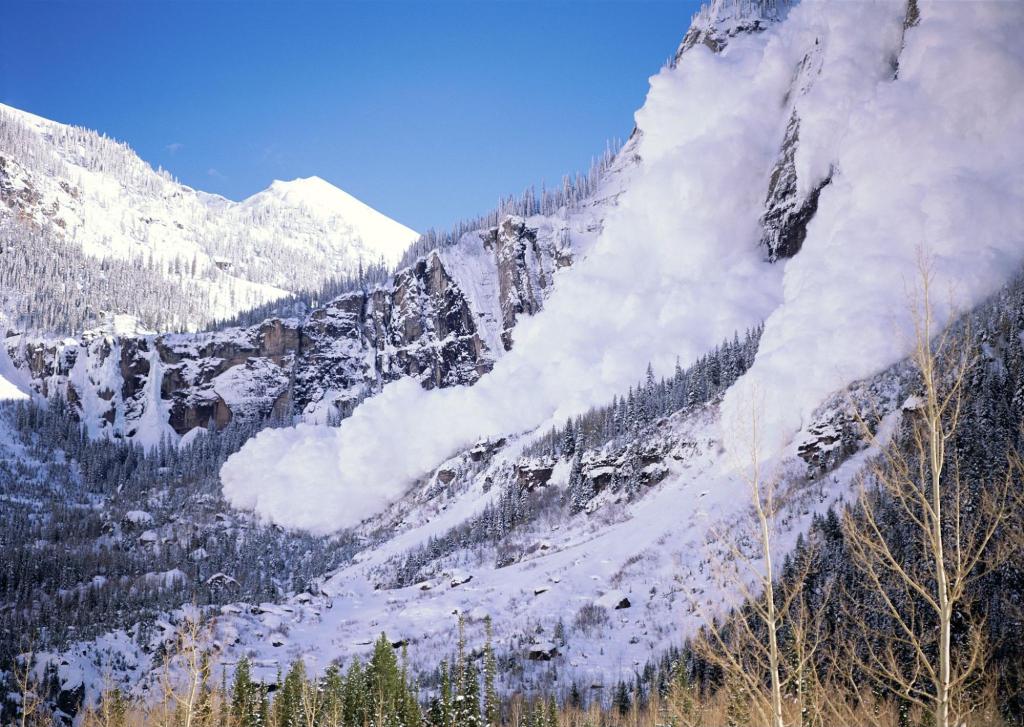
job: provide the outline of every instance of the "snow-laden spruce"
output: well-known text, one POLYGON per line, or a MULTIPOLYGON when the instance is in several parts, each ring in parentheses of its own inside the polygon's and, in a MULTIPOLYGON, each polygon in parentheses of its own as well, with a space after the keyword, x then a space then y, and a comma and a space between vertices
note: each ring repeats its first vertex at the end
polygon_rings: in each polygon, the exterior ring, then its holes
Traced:
POLYGON ((664 374, 679 356, 686 364, 721 340, 768 319, 762 347, 751 373, 727 399, 727 414, 745 413, 754 387, 767 400, 774 443, 791 437, 810 408, 839 386, 901 357, 908 346, 905 281, 915 276, 915 252, 922 244, 935 255, 940 285, 956 283, 959 300, 967 305, 995 289, 1018 268, 1024 255, 1024 148, 1024 63, 1013 40, 1024 31, 1024 14, 1017 5, 920 3, 920 25, 906 29, 903 3, 809 3, 792 9, 785 21, 758 33, 736 35, 720 53, 700 43, 652 79, 647 101, 638 114, 640 165, 588 256, 568 271, 540 314, 516 327, 514 348, 475 387, 426 392, 410 380, 391 384, 336 430, 308 426, 264 431, 225 464, 221 474, 227 499, 283 525, 325 532, 353 524, 400 495, 413 479, 477 437, 535 429, 609 399, 639 377, 649 360, 664 374), (758 243, 769 175, 791 119, 801 120, 794 163, 800 191, 830 180, 798 254, 786 263, 770 264, 758 243))

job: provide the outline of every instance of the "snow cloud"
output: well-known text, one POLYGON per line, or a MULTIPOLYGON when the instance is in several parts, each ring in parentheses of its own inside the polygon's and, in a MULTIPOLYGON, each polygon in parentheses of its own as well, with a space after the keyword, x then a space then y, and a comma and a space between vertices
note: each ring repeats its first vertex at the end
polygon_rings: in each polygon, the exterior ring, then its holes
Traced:
POLYGON ((934 3, 921 3, 921 25, 908 30, 896 81, 878 84, 868 101, 843 110, 833 88, 817 85, 805 108, 808 123, 801 125, 802 154, 832 159, 839 172, 824 191, 801 252, 786 265, 783 304, 768 318, 755 365, 727 395, 724 412, 731 418, 748 416, 752 392, 764 400, 762 416, 764 455, 779 449, 826 396, 852 380, 872 374, 909 353, 913 332, 910 306, 918 278, 918 250, 930 258, 934 279, 933 309, 941 326, 953 313, 951 302, 967 308, 993 292, 1024 264, 1024 58, 1019 41, 1024 29, 1024 11, 1015 3, 934 3), (836 110, 841 108, 841 136, 820 131, 835 127, 836 110))
MULTIPOLYGON (((916 243, 930 242, 942 265, 976 295, 989 291, 1021 262, 1021 129, 1020 17, 1014 5, 923 6, 921 27, 911 30, 896 83, 889 63, 899 50, 902 9, 899 3, 812 4, 796 8, 785 23, 760 35, 734 38, 723 55, 696 46, 678 66, 653 76, 646 104, 637 114, 642 161, 588 256, 564 273, 542 312, 516 326, 514 347, 478 385, 426 392, 410 379, 390 384, 335 430, 307 425, 262 432, 226 463, 221 476, 228 501, 285 526, 326 533, 357 523, 401 495, 412 481, 479 437, 533 429, 608 400, 639 379, 648 361, 666 374, 678 355, 686 364, 728 336, 769 319, 757 363, 740 386, 760 388, 772 414, 769 424, 780 437, 797 429, 805 412, 850 377, 878 368, 901 354, 889 331, 916 243), (802 103, 801 150, 796 161, 802 182, 836 169, 801 253, 783 266, 767 264, 757 244, 767 179, 790 115, 784 101, 798 63, 817 40, 826 56, 819 80, 802 103)), ((744 393, 730 394, 729 411, 737 412, 744 393)))

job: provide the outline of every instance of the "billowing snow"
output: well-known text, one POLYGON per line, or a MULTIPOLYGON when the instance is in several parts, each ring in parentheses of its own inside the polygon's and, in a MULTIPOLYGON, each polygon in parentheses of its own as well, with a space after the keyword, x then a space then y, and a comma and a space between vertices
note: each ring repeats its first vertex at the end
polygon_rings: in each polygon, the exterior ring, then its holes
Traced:
POLYGON ((644 133, 639 152, 645 160, 587 257, 565 272, 542 312, 516 326, 514 347, 477 386, 426 393, 412 380, 398 381, 364 404, 337 430, 304 426, 263 432, 226 463, 222 472, 225 494, 235 506, 250 508, 280 524, 327 532, 356 522, 403 492, 409 482, 459 447, 482 436, 533 428, 554 416, 560 418, 617 394, 637 379, 649 359, 666 371, 678 354, 689 360, 736 330, 757 324, 779 301, 781 270, 762 262, 757 248, 758 212, 778 135, 777 120, 760 110, 779 103, 791 74, 784 63, 763 63, 767 46, 784 55, 781 45, 761 36, 737 40, 727 59, 703 50, 652 79, 648 101, 636 118, 644 133))
MULTIPOLYGON (((1024 58, 1018 40, 1024 32, 1024 14, 1016 3, 928 3, 921 4, 921 24, 908 32, 896 82, 877 84, 867 102, 843 109, 833 87, 818 83, 800 136, 805 162, 821 167, 821 159, 832 155, 840 172, 822 193, 802 251, 786 265, 783 304, 768 318, 755 365, 726 397, 726 417, 743 417, 755 395, 763 406, 764 447, 777 450, 807 419, 812 409, 829 393, 906 355, 913 343, 912 305, 919 282, 917 266, 919 251, 929 258, 934 277, 932 295, 936 332, 948 321, 956 306, 968 308, 998 288, 1024 264, 1024 58)), ((848 45, 869 34, 848 32, 830 34, 848 45)), ((841 71, 854 86, 863 71, 852 67, 841 71)), ((816 12, 810 4, 793 12, 801 18, 816 12)))
POLYGON ((643 161, 587 257, 564 274, 542 312, 516 326, 514 348, 474 387, 426 392, 410 379, 391 384, 336 429, 306 426, 263 432, 226 463, 221 475, 228 500, 283 525, 324 533, 356 523, 403 493, 409 482, 476 438, 532 429, 610 399, 640 378, 648 361, 665 374, 678 356, 686 364, 726 337, 769 319, 757 363, 727 404, 729 418, 745 415, 753 388, 765 399, 770 434, 780 442, 797 430, 803 415, 835 388, 900 357, 907 350, 905 281, 914 276, 914 250, 923 243, 935 257, 942 285, 955 280, 965 304, 987 293, 1017 270, 1024 255, 1024 121, 1024 60, 1018 50, 1023 16, 1014 4, 923 4, 921 26, 909 30, 896 81, 892 63, 901 53, 903 8, 901 3, 809 3, 792 11, 784 23, 761 34, 735 37, 721 55, 698 45, 656 76, 637 122, 643 133, 637 149, 643 161), (791 112, 786 101, 795 70, 810 48, 823 56, 821 75, 797 106, 803 122, 797 165, 804 186, 833 172, 801 252, 790 263, 769 265, 757 245, 767 179, 791 112))

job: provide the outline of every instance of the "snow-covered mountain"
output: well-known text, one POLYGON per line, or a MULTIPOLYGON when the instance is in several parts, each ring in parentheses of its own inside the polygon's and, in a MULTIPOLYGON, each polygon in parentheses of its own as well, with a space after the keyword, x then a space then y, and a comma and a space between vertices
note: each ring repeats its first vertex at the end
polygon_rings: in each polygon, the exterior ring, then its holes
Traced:
MULTIPOLYGON (((126 145, 86 129, 61 124, 0 104, 0 219, 14 219, 23 226, 46 227, 52 235, 92 258, 123 261, 149 271, 154 270, 201 303, 169 324, 194 329, 295 291, 319 289, 326 281, 356 272, 360 264, 394 264, 419 234, 383 215, 318 177, 273 182, 270 187, 238 203, 181 185, 162 169, 154 170, 126 145)), ((16 236, 16 227, 6 226, 4 237, 16 236)), ((138 310, 113 310, 117 313, 139 314, 138 310)))
MULTIPOLYGON (((856 380, 869 380, 883 431, 899 418, 904 388, 875 378, 908 355, 914 324, 909 300, 923 256, 930 261, 933 287, 956 292, 935 304, 934 322, 941 327, 1000 289, 1024 264, 1024 64, 1011 39, 1024 25, 1021 9, 1003 4, 898 3, 789 4, 720 0, 698 15, 692 34, 715 42, 684 42, 675 61, 653 78, 631 151, 640 159, 590 247, 560 278, 540 311, 514 328, 512 349, 472 386, 427 391, 404 380, 391 383, 336 428, 300 426, 262 431, 227 461, 221 473, 228 501, 282 525, 322 533, 353 527, 381 538, 350 567, 330 577, 327 595, 335 610, 319 617, 336 641, 293 638, 297 650, 346 651, 348 635, 384 618, 433 648, 450 636, 451 624, 436 625, 439 614, 480 604, 485 610, 515 601, 501 617, 509 634, 547 633, 600 590, 643 589, 645 610, 620 632, 624 638, 667 633, 684 621, 681 602, 670 608, 652 594, 671 587, 669 573, 700 573, 701 547, 713 530, 726 531, 747 503, 738 462, 748 456, 752 410, 763 428, 753 440, 794 492, 792 522, 798 531, 816 510, 842 498, 860 459, 844 450, 839 473, 822 480, 801 470, 800 455, 836 445, 829 418, 840 416, 842 395, 822 414, 821 405, 856 380), (671 444, 644 466, 662 464, 668 474, 635 505, 622 495, 590 514, 564 520, 564 509, 532 531, 536 546, 505 562, 506 542, 475 549, 464 545, 484 524, 471 518, 500 505, 510 482, 514 499, 537 487, 515 458, 547 429, 624 396, 631 404, 649 361, 654 378, 699 363, 714 347, 764 323, 757 354, 705 414, 674 414, 663 425, 671 444), (378 593, 373 582, 388 555, 400 558, 420 549, 431 568, 412 571, 439 579, 446 568, 475 564, 472 584, 458 577, 378 593), (564 597, 534 610, 532 598, 570 582, 564 597), (442 464, 455 452, 465 453, 451 472, 442 464), (450 527, 453 552, 438 543, 450 527), (657 562, 667 570, 651 581, 657 562)), ((565 500, 565 460, 540 480, 559 486, 536 497, 565 500)), ((646 647, 629 648, 605 641, 621 669, 646 647)), ((627 463, 600 453, 602 477, 615 478, 627 463)), ((592 665, 600 641, 585 644, 577 665, 592 665)), ((718 384, 724 377, 718 365, 708 375, 718 384)), ((710 590, 706 572, 694 587, 710 590)))
MULTIPOLYGON (((597 690, 640 670, 656 650, 677 643, 736 596, 715 580, 711 561, 728 555, 717 533, 740 533, 749 501, 737 459, 748 449, 744 419, 761 402, 763 464, 780 478, 779 549, 787 551, 817 518, 845 499, 873 448, 861 435, 852 408, 871 409, 870 427, 884 443, 913 407, 913 378, 905 362, 914 324, 906 302, 923 253, 931 262, 934 288, 954 291, 936 302, 936 327, 971 313, 985 353, 971 377, 974 415, 1019 423, 1024 404, 1024 260, 1024 64, 1015 43, 1024 31, 1024 12, 1009 3, 792 3, 779 0, 713 0, 695 19, 672 61, 655 76, 632 138, 586 194, 554 209, 529 206, 431 245, 422 242, 387 281, 348 292, 304 317, 201 334, 123 335, 101 330, 79 339, 8 338, 5 349, 23 387, 41 396, 61 395, 92 432, 149 443, 179 437, 181 482, 235 420, 274 417, 286 426, 263 429, 225 460, 221 503, 237 517, 353 543, 353 557, 300 589, 279 588, 274 602, 249 603, 220 593, 216 641, 226 663, 246 654, 264 679, 298 655, 318 666, 366 652, 381 629, 409 647, 414 666, 431 667, 452 645, 460 613, 475 640, 490 615, 508 689, 577 684, 597 690)), ((68 673, 80 673, 111 643, 130 671, 144 672, 154 660, 154 645, 134 627, 63 653, 68 673)), ((174 543, 178 514, 151 530, 174 543)), ((231 573, 207 574, 196 566, 196 586, 231 573)), ((280 188, 264 193, 277 201, 299 193, 280 188)))
POLYGON ((467 232, 453 245, 435 249, 395 273, 385 284, 352 290, 301 317, 268 320, 255 325, 202 333, 161 334, 109 324, 70 339, 12 333, 4 342, 8 378, 38 397, 62 396, 93 435, 128 439, 155 446, 165 436, 174 441, 197 428, 224 427, 236 418, 252 421, 274 415, 320 424, 336 422, 391 381, 407 378, 426 389, 474 384, 511 346, 516 322, 541 310, 562 271, 592 240, 604 210, 615 200, 608 190, 621 183, 621 176, 611 173, 596 198, 549 215, 507 216, 498 226, 467 232))

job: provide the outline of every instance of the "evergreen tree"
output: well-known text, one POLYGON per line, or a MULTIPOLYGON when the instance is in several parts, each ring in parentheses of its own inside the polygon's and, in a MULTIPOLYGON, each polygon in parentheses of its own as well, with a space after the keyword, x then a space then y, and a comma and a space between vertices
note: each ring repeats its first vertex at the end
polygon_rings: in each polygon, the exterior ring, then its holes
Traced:
POLYGON ((485 619, 485 635, 484 658, 484 722, 487 727, 497 727, 500 720, 500 704, 496 689, 497 666, 492 642, 493 636, 491 619, 489 615, 485 619))
POLYGON ((374 645, 373 654, 367 668, 366 679, 368 690, 369 711, 370 724, 374 727, 391 727, 401 724, 400 711, 404 704, 404 692, 405 686, 402 682, 394 650, 386 634, 382 633, 374 645))
POLYGON ((434 723, 439 727, 449 727, 454 724, 454 685, 452 681, 452 677, 451 670, 446 660, 442 660, 439 667, 440 677, 439 721, 434 723))
POLYGON ((300 715, 302 714, 302 693, 306 680, 306 672, 303 660, 299 657, 293 663, 276 693, 273 704, 276 721, 275 727, 298 727, 301 723, 300 715))
POLYGON ((251 678, 251 668, 248 658, 243 657, 236 666, 231 694, 231 713, 233 724, 237 727, 257 727, 260 723, 260 708, 263 697, 261 686, 254 683, 251 678))
POLYGON ((346 674, 344 688, 344 717, 346 725, 365 725, 369 721, 367 686, 366 674, 359 660, 355 659, 350 666, 346 674))

